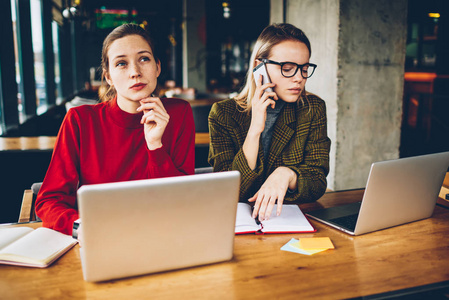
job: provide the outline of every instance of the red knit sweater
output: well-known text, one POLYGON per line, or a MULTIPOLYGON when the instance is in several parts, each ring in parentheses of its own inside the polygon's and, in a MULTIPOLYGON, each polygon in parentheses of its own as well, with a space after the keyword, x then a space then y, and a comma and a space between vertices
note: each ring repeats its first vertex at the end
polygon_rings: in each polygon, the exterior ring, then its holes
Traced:
POLYGON ((86 105, 69 109, 67 114, 61 126, 49 167, 36 201, 36 213, 42 219, 44 227, 48 227, 66 234, 71 234, 73 223, 79 216, 77 208, 76 193, 81 185, 186 175, 194 173, 194 161, 195 133, 193 117, 191 107, 186 101, 172 98, 161 100, 170 118, 162 139, 163 147, 152 151, 148 149, 145 141, 143 126, 140 122, 142 113, 130 114, 121 110, 117 104, 116 99, 95 105, 86 105))

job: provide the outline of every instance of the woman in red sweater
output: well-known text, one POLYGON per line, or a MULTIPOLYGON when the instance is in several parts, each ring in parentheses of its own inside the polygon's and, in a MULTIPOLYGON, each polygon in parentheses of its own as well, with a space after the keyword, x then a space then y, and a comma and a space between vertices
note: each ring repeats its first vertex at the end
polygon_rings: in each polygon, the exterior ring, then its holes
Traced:
POLYGON ((36 201, 36 213, 43 222, 43 226, 71 235, 74 221, 79 218, 76 197, 77 190, 81 185, 186 175, 194 173, 194 145, 195 132, 192 112, 190 106, 186 101, 178 99, 161 99, 153 96, 161 69, 160 62, 154 52, 153 42, 147 32, 136 24, 125 24, 113 30, 106 38, 103 44, 102 57, 103 76, 109 86, 107 91, 101 96, 103 102, 96 105, 88 105, 72 108, 68 111, 59 131, 51 162, 36 201))

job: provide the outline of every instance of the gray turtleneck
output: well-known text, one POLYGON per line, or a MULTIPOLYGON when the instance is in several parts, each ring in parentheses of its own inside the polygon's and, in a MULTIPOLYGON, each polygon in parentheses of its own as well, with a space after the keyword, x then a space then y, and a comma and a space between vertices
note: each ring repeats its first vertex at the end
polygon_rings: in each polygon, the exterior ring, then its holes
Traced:
POLYGON ((264 155, 266 161, 268 157, 271 140, 275 123, 282 109, 285 105, 284 101, 280 99, 276 101, 276 104, 274 110, 270 105, 267 109, 267 112, 265 126, 264 130, 261 135, 261 139, 264 155))

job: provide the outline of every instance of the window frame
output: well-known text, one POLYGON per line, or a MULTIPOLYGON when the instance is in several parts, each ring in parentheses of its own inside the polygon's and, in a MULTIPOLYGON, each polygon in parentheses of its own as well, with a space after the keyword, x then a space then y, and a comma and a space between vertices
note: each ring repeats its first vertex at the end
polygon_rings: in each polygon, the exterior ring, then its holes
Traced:
POLYGON ((17 32, 18 54, 19 67, 21 80, 19 90, 23 91, 22 98, 24 107, 25 121, 30 118, 36 115, 36 90, 35 73, 28 70, 34 70, 34 58, 32 42, 31 23, 31 14, 30 1, 23 1, 15 0, 16 10, 16 24, 17 32))
POLYGON ((13 136, 30 133, 21 132, 22 128, 26 131, 29 126, 25 125, 29 120, 47 112, 57 105, 61 105, 76 92, 83 88, 74 88, 75 79, 74 74, 80 73, 74 71, 73 51, 77 51, 73 46, 73 23, 80 23, 80 20, 67 20, 62 18, 61 7, 56 0, 39 0, 42 13, 40 17, 42 22, 43 60, 46 104, 39 110, 37 105, 36 79, 34 70, 35 64, 32 37, 32 27, 31 4, 29 0, 0 1, 0 30, 2 42, 0 46, 0 136, 13 136), (54 42, 53 37, 54 33, 52 27, 54 20, 58 22, 57 38, 58 56, 60 63, 56 71, 54 42), (59 71, 60 75, 60 85, 56 84, 55 74, 59 71), (13 18, 12 3, 15 7, 15 18, 13 18), (13 19, 15 19, 16 37, 14 36, 14 28, 13 19), (22 108, 19 107, 19 90, 21 100, 22 108), (16 79, 20 72, 20 81, 18 85, 16 79), (14 42, 15 37, 17 42, 17 50, 15 50, 14 42), (56 93, 61 97, 57 102, 56 93))
POLYGON ((0 123, 2 135, 6 133, 10 130, 18 127, 19 123, 17 94, 18 90, 16 81, 14 45, 12 19, 11 1, 0 1, 0 37, 3 43, 0 43, 0 94, 1 124, 0 123))

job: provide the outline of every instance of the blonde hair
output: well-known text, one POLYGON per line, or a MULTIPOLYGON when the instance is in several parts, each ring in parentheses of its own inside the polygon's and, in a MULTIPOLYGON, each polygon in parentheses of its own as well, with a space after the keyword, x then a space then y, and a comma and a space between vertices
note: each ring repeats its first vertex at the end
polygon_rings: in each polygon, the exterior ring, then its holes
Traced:
MULTIPOLYGON (((256 84, 253 75, 253 69, 255 66, 256 59, 269 58, 272 48, 283 41, 290 40, 301 42, 305 44, 309 51, 309 58, 311 54, 311 47, 308 39, 304 32, 293 25, 286 23, 281 23, 279 24, 273 24, 266 27, 259 36, 256 42, 251 55, 248 72, 247 72, 245 84, 241 91, 234 99, 243 111, 249 111, 251 107, 251 100, 255 94, 256 84)), ((304 97, 307 101, 307 96, 305 90, 304 90, 299 99, 300 101, 304 102, 304 97)))
POLYGON ((110 47, 112 43, 118 39, 131 35, 137 35, 142 37, 148 44, 153 52, 153 56, 158 63, 159 61, 158 57, 155 52, 154 42, 149 33, 143 28, 136 24, 128 23, 129 24, 124 24, 116 28, 110 33, 108 35, 103 42, 101 67, 102 71, 101 85, 99 91, 99 96, 101 101, 108 101, 112 99, 116 96, 116 91, 114 87, 109 85, 105 79, 105 75, 109 72, 109 65, 108 52, 110 47))

